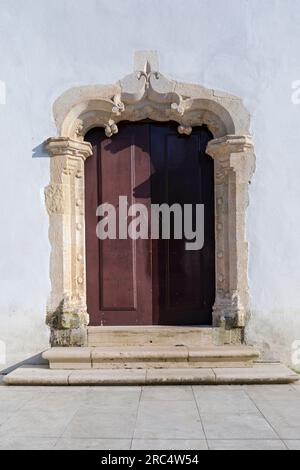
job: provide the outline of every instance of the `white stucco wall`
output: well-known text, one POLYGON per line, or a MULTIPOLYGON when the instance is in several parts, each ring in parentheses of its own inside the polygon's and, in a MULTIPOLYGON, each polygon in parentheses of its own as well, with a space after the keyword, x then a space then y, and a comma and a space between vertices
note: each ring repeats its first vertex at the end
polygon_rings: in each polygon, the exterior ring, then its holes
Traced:
POLYGON ((49 294, 49 261, 48 220, 44 204, 43 189, 49 182, 49 160, 42 153, 41 142, 57 133, 52 118, 52 103, 62 92, 73 86, 100 83, 112 83, 131 72, 134 50, 157 49, 160 56, 160 70, 169 77, 227 91, 242 97, 251 114, 252 129, 256 145, 257 168, 250 190, 250 203, 247 219, 247 229, 250 246, 250 264, 249 269, 252 316, 247 329, 248 341, 256 341, 267 350, 272 346, 289 363, 291 342, 300 338, 300 227, 299 214, 300 192, 300 106, 291 103, 292 82, 300 78, 299 44, 300 40, 300 3, 293 0, 92 0, 0 0, 0 79, 6 84, 6 104, 0 104, 0 135, 1 149, 0 194, 1 207, 0 214, 0 340, 6 341, 9 363, 37 352, 48 345, 48 332, 44 322, 46 301, 49 294))

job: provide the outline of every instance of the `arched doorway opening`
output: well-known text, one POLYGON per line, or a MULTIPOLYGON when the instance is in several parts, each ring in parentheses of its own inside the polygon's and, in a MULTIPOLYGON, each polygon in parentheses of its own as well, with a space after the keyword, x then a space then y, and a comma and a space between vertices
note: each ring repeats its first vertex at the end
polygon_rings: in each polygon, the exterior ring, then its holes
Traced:
MULTIPOLYGON (((214 222, 214 161, 205 151, 207 144, 213 137, 206 126, 194 127, 192 135, 179 135, 176 122, 161 123, 150 121, 133 123, 121 122, 118 134, 112 138, 107 137, 102 128, 94 128, 86 134, 85 141, 90 142, 94 153, 85 163, 85 206, 87 289, 87 308, 90 318, 90 325, 211 325, 213 307, 215 300, 215 245, 214 222), (120 212, 119 197, 127 198, 128 206, 143 204, 147 217, 147 232, 135 239, 120 239, 121 233, 117 230, 116 238, 101 240, 96 236, 96 228, 100 218, 96 216, 97 207, 106 203, 110 204, 116 209, 114 214, 119 229, 120 219, 124 220, 124 211, 120 212), (160 214, 158 239, 151 238, 151 207, 163 208, 160 214), (203 246, 186 248, 190 231, 197 233, 203 240, 203 246), (204 220, 197 218, 200 203, 204 210, 204 220), (175 233, 175 216, 179 219, 179 233, 175 233), (162 223, 167 223, 168 234, 163 231, 162 223), (174 212, 167 213, 168 208, 174 208, 174 212)), ((127 221, 129 225, 134 218, 129 216, 127 221)))

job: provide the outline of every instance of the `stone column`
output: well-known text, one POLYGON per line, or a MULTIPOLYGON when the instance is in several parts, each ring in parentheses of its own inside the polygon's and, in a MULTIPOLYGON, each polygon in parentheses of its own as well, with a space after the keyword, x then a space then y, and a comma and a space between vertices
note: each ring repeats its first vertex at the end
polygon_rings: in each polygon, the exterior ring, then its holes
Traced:
POLYGON ((227 329, 241 328, 245 326, 245 320, 248 303, 248 246, 245 236, 245 224, 246 210, 248 203, 248 185, 254 170, 255 160, 252 141, 250 136, 227 135, 227 136, 209 141, 206 152, 214 158, 215 170, 215 206, 216 260, 216 298, 213 310, 213 320, 214 326, 225 325, 227 329))
POLYGON ((86 305, 85 241, 84 179, 84 162, 92 153, 91 145, 86 142, 61 137, 59 138, 50 138, 45 142, 45 146, 50 156, 50 183, 45 189, 45 197, 46 205, 49 216, 49 236, 51 247, 50 269, 51 293, 47 309, 47 323, 50 327, 51 333, 50 341, 52 346, 81 346, 86 344, 88 317, 86 305))

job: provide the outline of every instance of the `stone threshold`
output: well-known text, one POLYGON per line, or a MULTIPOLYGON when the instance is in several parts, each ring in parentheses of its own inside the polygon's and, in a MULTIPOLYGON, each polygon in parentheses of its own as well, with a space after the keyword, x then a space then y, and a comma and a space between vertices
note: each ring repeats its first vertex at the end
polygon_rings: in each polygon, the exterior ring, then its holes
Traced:
POLYGON ((251 368, 194 368, 128 369, 100 369, 78 370, 53 370, 46 366, 22 367, 16 369, 4 377, 3 384, 10 385, 68 385, 70 386, 91 385, 181 385, 185 384, 214 385, 271 384, 286 384, 295 382, 299 379, 299 375, 293 372, 284 365, 277 363, 257 363, 251 368))
POLYGON ((150 325, 134 325, 130 326, 93 326, 87 328, 87 346, 93 347, 126 346, 173 346, 177 344, 183 344, 192 347, 204 347, 213 346, 218 343, 219 328, 215 328, 208 326, 182 326, 150 325))

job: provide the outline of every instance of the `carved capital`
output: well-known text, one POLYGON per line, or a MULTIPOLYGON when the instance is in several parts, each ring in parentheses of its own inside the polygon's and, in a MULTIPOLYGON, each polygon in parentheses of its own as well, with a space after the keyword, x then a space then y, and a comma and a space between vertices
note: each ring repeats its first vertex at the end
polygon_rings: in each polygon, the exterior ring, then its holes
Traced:
POLYGON ((231 169, 237 174, 239 182, 249 182, 253 174, 255 167, 255 158, 253 148, 253 142, 251 136, 247 135, 242 136, 232 135, 227 135, 221 138, 211 140, 207 146, 207 153, 214 158, 216 167, 218 174, 217 181, 225 177, 231 169))
POLYGON ((251 135, 244 135, 240 136, 236 135, 226 135, 226 136, 209 141, 207 148, 207 153, 215 159, 222 159, 231 155, 229 154, 235 153, 248 152, 249 150, 253 150, 253 143, 251 135))
POLYGON ((90 143, 76 140, 65 137, 60 137, 56 138, 50 138, 46 140, 44 144, 47 151, 50 157, 63 156, 69 156, 79 158, 85 161, 88 157, 92 155, 92 147, 90 143))

